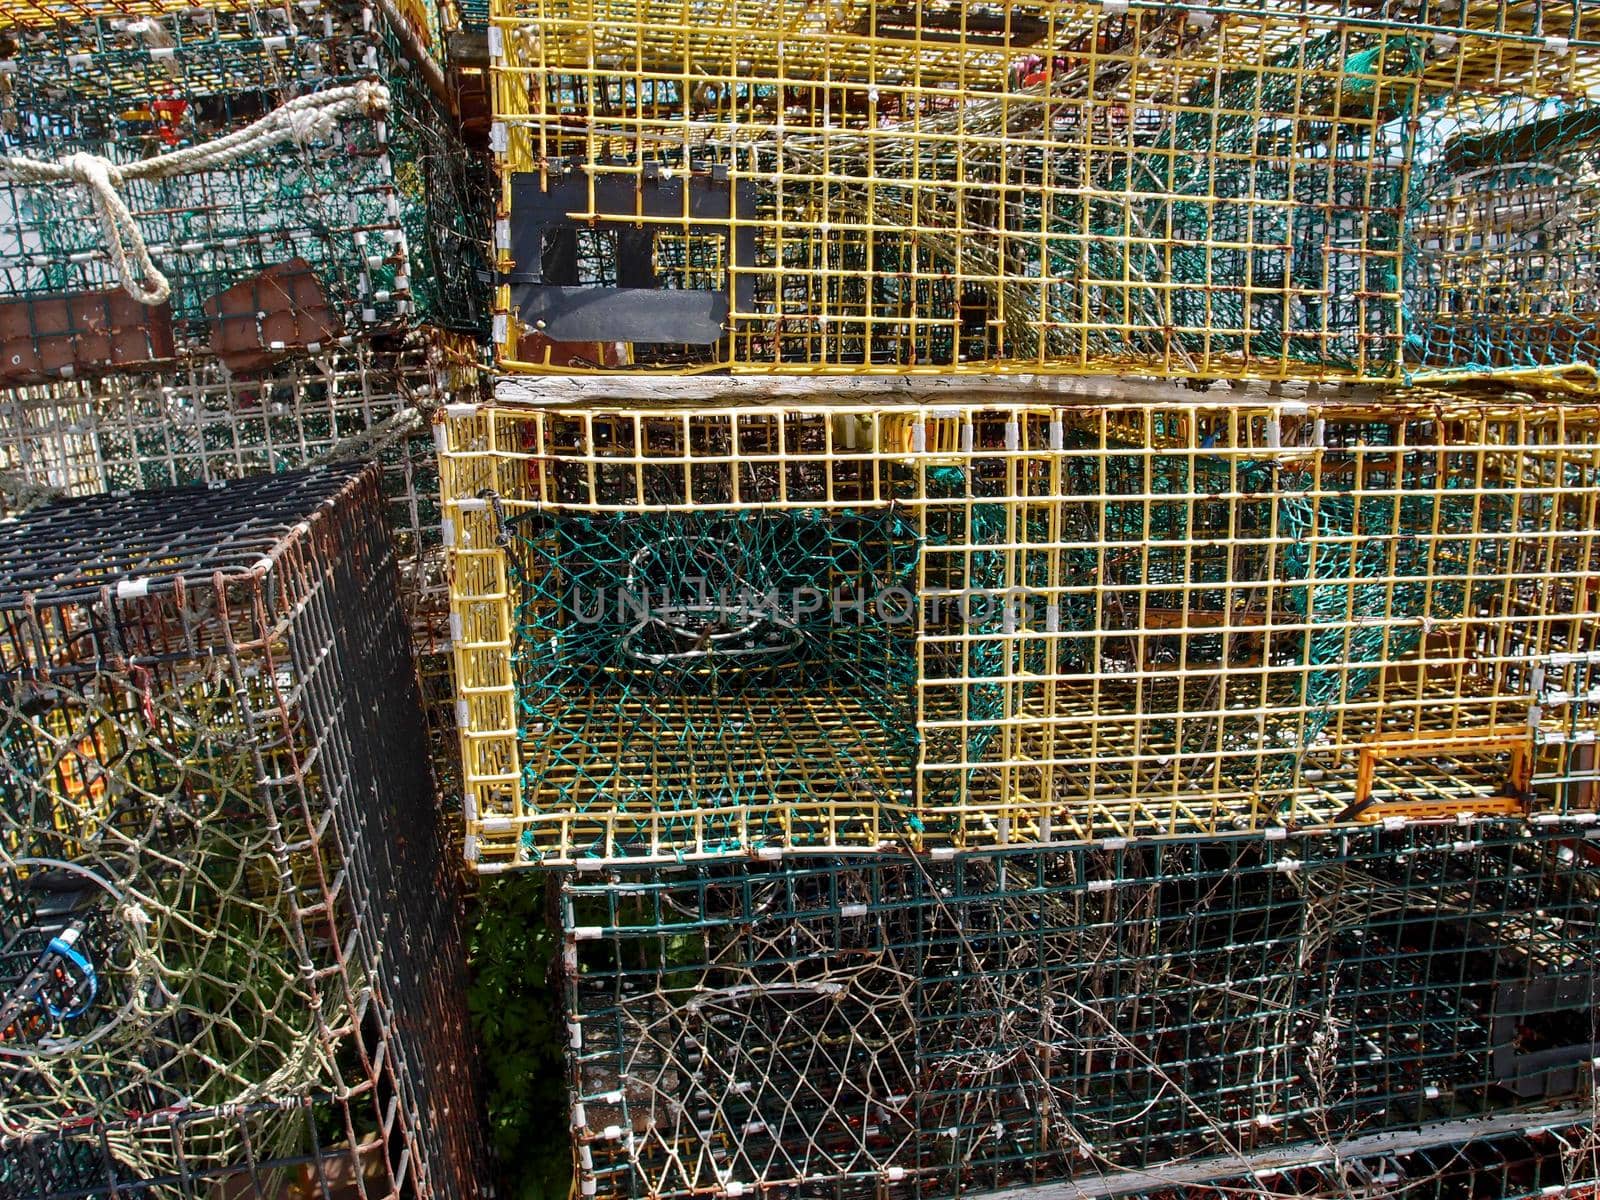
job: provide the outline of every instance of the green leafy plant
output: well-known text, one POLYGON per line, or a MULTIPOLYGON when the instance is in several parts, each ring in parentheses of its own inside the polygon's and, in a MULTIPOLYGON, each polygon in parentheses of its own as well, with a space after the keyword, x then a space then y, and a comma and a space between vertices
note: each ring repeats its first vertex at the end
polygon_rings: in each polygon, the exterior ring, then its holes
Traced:
POLYGON ((473 976, 469 989, 469 1007, 483 1050, 492 1138, 501 1166, 501 1195, 511 1200, 566 1200, 571 1181, 562 1008, 552 968, 560 943, 548 917, 545 879, 535 874, 511 875, 488 883, 480 893, 469 943, 469 958, 473 976))

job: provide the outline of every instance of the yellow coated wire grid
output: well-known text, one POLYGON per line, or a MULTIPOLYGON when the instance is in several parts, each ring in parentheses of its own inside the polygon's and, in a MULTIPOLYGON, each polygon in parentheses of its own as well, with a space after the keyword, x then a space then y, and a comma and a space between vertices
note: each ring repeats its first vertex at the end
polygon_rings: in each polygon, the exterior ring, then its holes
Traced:
POLYGON ((750 1, 719 5, 496 0, 491 39, 501 185, 498 251, 504 273, 495 342, 509 370, 583 371, 622 367, 878 372, 1022 369, 1084 374, 1127 368, 1174 377, 1396 377, 1406 368, 1406 229, 1420 116, 1441 115, 1428 129, 1452 129, 1453 111, 1473 98, 1580 96, 1600 66, 1591 17, 1570 5, 1429 5, 1400 17, 1329 4, 842 4, 825 8, 750 1))
POLYGON ((522 865, 902 848, 926 851, 1086 839, 1595 808, 1600 657, 1592 587, 1600 519, 1600 409, 1420 392, 1387 401, 1197 402, 923 407, 566 409, 460 405, 445 420, 441 453, 469 854, 483 871, 522 865))

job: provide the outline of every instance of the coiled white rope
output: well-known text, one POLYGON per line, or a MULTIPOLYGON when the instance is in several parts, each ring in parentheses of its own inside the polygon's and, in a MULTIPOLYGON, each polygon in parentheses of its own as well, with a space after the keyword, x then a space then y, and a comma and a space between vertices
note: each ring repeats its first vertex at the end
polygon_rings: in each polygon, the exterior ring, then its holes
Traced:
POLYGON ((108 252, 125 291, 148 306, 163 303, 171 294, 170 282, 154 263, 132 213, 118 190, 130 181, 162 179, 223 166, 288 140, 306 144, 328 133, 339 119, 353 115, 373 116, 389 110, 390 95, 385 85, 363 80, 355 84, 294 98, 250 125, 212 141, 132 163, 120 164, 97 154, 75 153, 53 162, 17 156, 0 156, 0 178, 26 184, 72 181, 88 189, 104 231, 108 252))

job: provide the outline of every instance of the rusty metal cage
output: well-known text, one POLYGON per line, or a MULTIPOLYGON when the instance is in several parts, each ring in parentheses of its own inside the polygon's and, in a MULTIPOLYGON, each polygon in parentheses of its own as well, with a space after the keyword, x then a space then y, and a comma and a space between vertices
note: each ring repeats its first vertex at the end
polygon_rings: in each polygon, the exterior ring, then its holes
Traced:
POLYGON ((1405 265, 1418 139, 1462 131, 1461 110, 1489 99, 1527 111, 1555 98, 1581 96, 1600 72, 1600 28, 1586 6, 1566 0, 1425 0, 1413 5, 1257 0, 1249 4, 857 2, 818 8, 759 0, 716 6, 577 0, 496 0, 490 13, 500 185, 497 251, 503 274, 494 339, 507 370, 714 369, 766 372, 1135 371, 1179 378, 1343 376, 1392 381, 1420 362, 1478 366, 1435 341, 1407 342, 1407 315, 1447 316, 1421 282, 1409 293, 1405 265))
POLYGON ((1600 1044, 1595 977, 1600 884, 1595 822, 1485 820, 1301 835, 1106 842, 1065 851, 981 852, 942 862, 878 856, 660 868, 602 879, 569 875, 561 885, 577 1179, 582 1194, 610 1198, 809 1194, 873 1198, 969 1194, 1029 1185, 1057 1196, 1552 1196, 1596 1178, 1592 1063, 1600 1044))
POLYGON ((1600 527, 1600 409, 1420 393, 1374 399, 1204 400, 1069 402, 970 399, 957 384, 936 405, 850 402, 641 408, 590 404, 539 408, 508 401, 447 411, 441 454, 469 841, 479 866, 873 849, 890 842, 918 850, 1358 821, 1456 812, 1561 811, 1594 808, 1597 651, 1593 580, 1600 527))
POLYGON ((470 341, 422 329, 399 339, 344 339, 315 355, 298 355, 256 375, 234 375, 213 357, 153 370, 14 388, 0 393, 0 511, 23 511, 50 498, 217 482, 338 461, 379 460, 397 551, 403 597, 419 653, 448 653, 447 594, 439 532, 437 463, 430 419, 449 398, 472 396, 480 377, 477 349, 470 341))
POLYGON ((0 1073, 0 1195, 50 1199, 139 1195, 201 1200, 240 1194, 416 1198, 478 1196, 486 1174, 472 1050, 467 1038, 456 876, 442 838, 377 469, 339 467, 188 488, 58 501, 0 525, 0 1073))

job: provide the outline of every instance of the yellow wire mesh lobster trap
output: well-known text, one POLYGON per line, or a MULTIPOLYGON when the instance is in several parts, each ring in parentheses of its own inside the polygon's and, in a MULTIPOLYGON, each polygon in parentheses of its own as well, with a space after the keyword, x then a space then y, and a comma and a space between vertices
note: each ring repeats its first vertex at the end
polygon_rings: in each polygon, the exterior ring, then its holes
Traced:
POLYGON ((918 850, 1451 814, 1592 808, 1600 698, 1593 576, 1600 519, 1600 408, 1458 399, 1434 392, 1402 401, 1186 402, 685 409, 454 407, 444 423, 441 452, 469 842, 480 867, 590 859, 654 859, 904 846, 918 850))
MULTIPOLYGON (((1466 306, 1484 316, 1485 282, 1407 276, 1411 209, 1437 226, 1458 194, 1480 184, 1433 178, 1414 196, 1411 177, 1418 162, 1448 161, 1481 128, 1459 110, 1495 98, 1495 161, 1513 163, 1517 131, 1548 116, 1539 106, 1562 96, 1576 109, 1600 66, 1596 18, 1573 3, 1429 2, 1403 6, 1269 0, 1250 4, 861 2, 680 4, 651 0, 496 0, 491 33, 501 185, 498 251, 503 272, 496 340, 510 369, 658 368, 905 372, 1018 367, 1080 374, 1127 368, 1179 377, 1397 376, 1409 367, 1498 363, 1477 346, 1470 355, 1441 336, 1408 339, 1408 309, 1427 327, 1466 306)), ((1540 160, 1584 133, 1569 127, 1540 160)))

